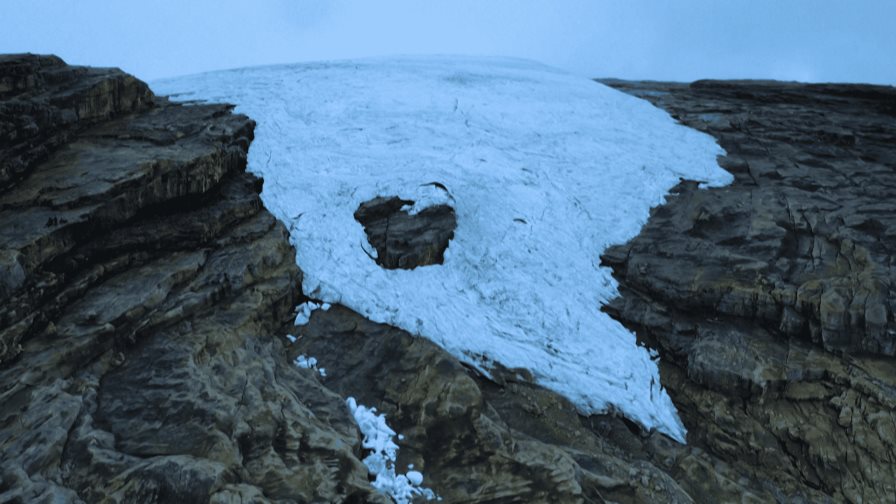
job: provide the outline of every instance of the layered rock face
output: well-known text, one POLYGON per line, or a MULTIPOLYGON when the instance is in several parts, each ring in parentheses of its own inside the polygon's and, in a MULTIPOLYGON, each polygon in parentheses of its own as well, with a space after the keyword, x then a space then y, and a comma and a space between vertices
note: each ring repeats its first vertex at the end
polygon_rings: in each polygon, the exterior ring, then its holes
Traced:
POLYGON ((767 82, 697 82, 691 85, 608 81, 610 85, 653 102, 685 124, 715 136, 727 153, 719 162, 736 177, 732 186, 698 191, 695 182, 685 180, 663 206, 656 208, 639 236, 626 245, 610 249, 602 259, 614 269, 623 294, 608 309, 633 329, 647 342, 662 349, 662 377, 690 432, 689 441, 738 466, 760 468, 783 489, 814 488, 840 502, 893 502, 896 497, 896 325, 896 268, 896 88, 852 85, 807 85, 767 82))
POLYGON ((116 114, 131 112, 144 108, 151 102, 151 94, 145 84, 122 72, 111 74, 105 69, 67 66, 58 58, 52 56, 36 58, 25 55, 0 55, 0 143, 3 147, 0 159, 0 189, 8 189, 16 180, 26 177, 34 164, 45 159, 48 154, 68 141, 71 133, 116 114))
POLYGON ((243 171, 255 123, 222 105, 176 105, 153 95, 143 83, 116 70, 69 67, 57 58, 22 55, 0 57, 0 252, 3 284, 0 290, 0 502, 347 502, 386 501, 370 490, 360 456, 358 432, 341 398, 286 361, 280 335, 298 300, 300 276, 284 229, 259 203, 260 181, 243 171))
POLYGON ((827 496, 809 487, 786 493, 761 469, 751 471, 735 466, 697 446, 683 446, 660 434, 648 434, 624 419, 610 415, 582 417, 571 402, 534 384, 525 370, 495 370, 490 380, 475 374, 435 344, 389 326, 373 323, 342 307, 335 306, 327 311, 315 311, 290 354, 316 356, 328 376, 321 381, 339 394, 353 396, 385 413, 392 427, 403 435, 397 466, 402 469, 409 463, 426 474, 426 483, 447 502, 510 503, 773 502, 777 497, 794 502, 824 502, 827 496))
MULTIPOLYGON (((564 398, 534 385, 527 370, 498 368, 490 379, 476 374, 431 342, 395 328, 371 322, 343 306, 314 311, 307 326, 291 326, 302 280, 284 228, 264 210, 258 197, 262 182, 244 172, 254 124, 225 105, 174 105, 121 71, 66 66, 59 58, 19 55, 0 59, 0 502, 390 502, 370 488, 357 428, 344 402, 348 395, 385 413, 391 426, 402 435, 397 470, 413 463, 444 502, 522 503, 681 502, 892 502, 896 493, 896 372, 893 343, 892 251, 896 249, 891 192, 896 191, 894 93, 887 88, 766 83, 610 83, 664 107, 685 123, 715 135, 730 155, 720 161, 737 177, 731 187, 703 190, 684 180, 633 241, 608 251, 602 260, 615 269, 622 295, 606 308, 660 352, 662 378, 690 433, 685 446, 612 415, 582 417, 564 398), (315 356, 326 375, 292 365, 298 355, 315 356)), ((414 267, 439 262, 456 223, 449 206, 412 215, 399 211, 405 202, 383 198, 358 210, 383 267, 414 267)))

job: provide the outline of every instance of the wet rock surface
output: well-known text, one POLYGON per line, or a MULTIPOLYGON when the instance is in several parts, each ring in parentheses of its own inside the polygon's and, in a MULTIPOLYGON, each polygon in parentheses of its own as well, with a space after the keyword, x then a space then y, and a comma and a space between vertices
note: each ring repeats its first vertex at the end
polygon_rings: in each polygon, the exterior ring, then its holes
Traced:
POLYGON ((731 187, 696 192, 694 184, 683 183, 669 203, 656 211, 639 239, 607 254, 608 262, 619 265, 621 256, 629 256, 619 274, 633 288, 647 288, 694 311, 710 309, 719 315, 754 319, 760 326, 785 338, 810 341, 826 349, 892 356, 896 353, 896 297, 893 290, 896 279, 892 264, 896 241, 896 213, 891 203, 896 195, 896 152, 892 149, 896 138, 896 89, 883 87, 699 81, 691 85, 658 86, 619 83, 620 87, 663 107, 687 125, 716 136, 728 153, 719 163, 737 178, 731 187), (667 257, 645 251, 648 247, 668 249, 667 257))
POLYGON ((685 124, 715 136, 727 153, 719 162, 736 177, 732 186, 699 190, 695 182, 685 180, 651 216, 638 238, 607 251, 602 261, 613 268, 622 294, 607 310, 637 332, 642 340, 661 349, 661 375, 689 430, 689 443, 790 490, 812 488, 840 502, 893 502, 896 497, 896 359, 896 335, 893 257, 896 245, 896 90, 885 86, 698 81, 690 85, 607 81, 611 85, 657 104, 685 124))
POLYGON ((359 435, 342 399, 287 361, 280 335, 299 298, 300 275, 284 227, 262 208, 258 194, 262 182, 243 171, 255 123, 224 105, 179 106, 152 94, 144 84, 116 70, 69 67, 57 58, 25 55, 0 58, 0 121, 5 135, 0 143, 0 265, 3 281, 0 291, 0 502, 386 502, 371 490, 360 457, 359 435))
POLYGON ((355 219, 363 225, 369 242, 376 251, 375 261, 386 269, 413 269, 417 267, 443 263, 444 253, 453 237, 456 226, 456 217, 453 208, 444 204, 427 207, 417 213, 410 213, 405 207, 414 205, 414 201, 393 197, 378 197, 361 204, 354 215, 355 219))

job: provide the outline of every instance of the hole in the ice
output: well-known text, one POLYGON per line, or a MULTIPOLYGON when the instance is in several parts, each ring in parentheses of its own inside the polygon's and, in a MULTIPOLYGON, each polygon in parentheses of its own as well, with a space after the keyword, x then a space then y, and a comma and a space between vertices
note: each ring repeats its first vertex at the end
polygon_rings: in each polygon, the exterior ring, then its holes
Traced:
POLYGON ((379 196, 361 204, 354 214, 355 219, 362 224, 370 244, 376 251, 376 257, 369 253, 378 264, 387 269, 413 269, 417 267, 443 263, 444 253, 453 237, 456 226, 456 216, 453 208, 446 204, 439 204, 427 207, 415 213, 407 210, 416 202, 394 196, 379 196))

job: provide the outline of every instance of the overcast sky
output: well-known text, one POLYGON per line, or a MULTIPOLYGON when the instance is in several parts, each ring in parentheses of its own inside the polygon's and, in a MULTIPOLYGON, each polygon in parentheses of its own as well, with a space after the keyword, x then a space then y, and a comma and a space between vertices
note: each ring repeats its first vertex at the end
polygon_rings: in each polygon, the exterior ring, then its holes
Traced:
POLYGON ((690 81, 700 78, 767 78, 807 81, 845 81, 896 84, 896 0, 538 0, 150 0, 0 0, 3 28, 0 32, 0 52, 56 53, 71 63, 120 67, 146 80, 216 69, 266 64, 373 56, 432 53, 513 56, 532 59, 587 76, 690 81))

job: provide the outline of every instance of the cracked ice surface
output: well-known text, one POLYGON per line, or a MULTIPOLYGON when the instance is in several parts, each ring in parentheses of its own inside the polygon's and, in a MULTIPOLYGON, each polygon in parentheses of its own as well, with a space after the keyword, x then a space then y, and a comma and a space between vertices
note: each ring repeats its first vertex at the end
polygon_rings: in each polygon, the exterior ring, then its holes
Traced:
POLYGON ((617 292, 609 270, 598 266, 600 254, 607 246, 624 242, 637 234, 649 211, 681 177, 719 185, 731 180, 715 161, 722 151, 711 137, 677 124, 664 112, 642 101, 587 79, 521 60, 438 57, 350 61, 252 68, 182 77, 153 83, 159 93, 182 93, 178 98, 231 102, 259 123, 249 157, 249 169, 265 179, 262 197, 267 207, 288 226, 304 278, 304 293, 323 302, 341 303, 375 321, 391 324, 432 340, 460 359, 487 373, 492 363, 529 369, 539 383, 568 397, 586 414, 615 409, 648 428, 655 428, 683 442, 685 430, 667 393, 659 388, 658 369, 645 348, 637 346, 635 336, 598 309, 617 292), (412 198, 433 181, 448 187, 457 216, 457 229, 442 264, 407 270, 384 270, 365 254, 366 236, 352 215, 360 203, 379 195, 412 198))

